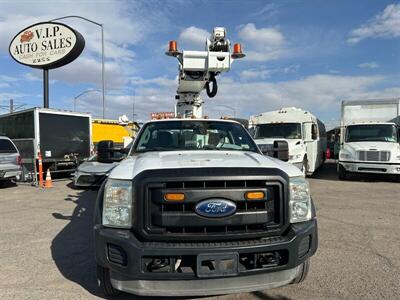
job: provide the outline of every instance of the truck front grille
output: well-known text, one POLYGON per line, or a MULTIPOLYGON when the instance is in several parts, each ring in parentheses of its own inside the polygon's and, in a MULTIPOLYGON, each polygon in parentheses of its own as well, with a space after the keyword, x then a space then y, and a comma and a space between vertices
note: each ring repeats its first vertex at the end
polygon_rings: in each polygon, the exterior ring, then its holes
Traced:
POLYGON ((281 233, 285 224, 285 200, 286 180, 278 176, 249 176, 243 175, 239 176, 228 176, 231 174, 225 171, 223 177, 233 178, 228 180, 222 178, 214 179, 211 172, 210 179, 185 177, 171 180, 165 179, 160 181, 154 177, 143 185, 143 198, 142 202, 144 214, 141 224, 138 224, 139 231, 146 240, 159 241, 206 241, 235 240, 255 238, 265 236, 273 236, 281 233), (237 208, 234 214, 226 217, 218 218, 204 217, 196 213, 195 208, 199 202, 213 198, 221 198, 229 200, 235 203, 237 208), (164 200, 165 193, 184 193, 186 197, 182 203, 174 203, 164 200), (246 191, 263 191, 267 195, 266 200, 245 200, 246 191), (237 178, 247 178, 242 180, 237 178))
POLYGON ((378 151, 372 150, 366 151, 362 150, 364 151, 359 151, 357 152, 359 161, 372 161, 385 162, 390 160, 390 151, 378 151))

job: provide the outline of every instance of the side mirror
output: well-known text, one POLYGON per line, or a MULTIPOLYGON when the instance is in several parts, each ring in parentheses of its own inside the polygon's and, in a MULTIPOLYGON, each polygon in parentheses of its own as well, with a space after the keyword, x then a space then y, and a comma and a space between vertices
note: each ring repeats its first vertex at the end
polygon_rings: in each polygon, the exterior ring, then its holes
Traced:
POLYGON ((97 145, 97 161, 101 163, 109 163, 113 162, 113 157, 114 145, 113 141, 109 140, 103 140, 105 141, 100 141, 97 145))
POLYGON ((283 161, 288 161, 289 159, 289 150, 288 143, 285 141, 274 141, 273 148, 273 157, 277 158, 283 161))

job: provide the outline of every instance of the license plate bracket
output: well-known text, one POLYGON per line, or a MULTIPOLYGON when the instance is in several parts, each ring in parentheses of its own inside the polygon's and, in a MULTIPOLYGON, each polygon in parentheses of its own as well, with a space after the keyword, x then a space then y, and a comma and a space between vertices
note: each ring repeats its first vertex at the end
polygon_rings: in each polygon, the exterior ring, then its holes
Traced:
POLYGON ((219 253, 217 254, 199 254, 197 257, 197 276, 201 278, 209 277, 236 276, 238 273, 238 260, 239 258, 238 253, 219 253))

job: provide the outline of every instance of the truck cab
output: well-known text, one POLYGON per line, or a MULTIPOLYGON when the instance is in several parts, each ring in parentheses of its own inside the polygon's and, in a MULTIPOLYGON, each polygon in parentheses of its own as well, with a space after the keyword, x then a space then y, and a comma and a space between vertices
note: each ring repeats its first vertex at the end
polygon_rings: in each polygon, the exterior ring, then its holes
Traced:
POLYGON ((305 176, 310 175, 324 162, 327 142, 326 137, 326 132, 324 124, 308 111, 293 107, 288 107, 275 111, 267 112, 251 117, 249 122, 252 129, 254 139, 264 154, 270 155, 273 145, 275 141, 282 141, 287 143, 289 152, 288 162, 299 168, 305 176))
POLYGON ((317 223, 308 183, 299 169, 288 163, 263 155, 245 128, 235 121, 202 119, 167 119, 147 122, 141 129, 128 155, 111 173, 99 191, 95 207, 94 230, 98 284, 106 295, 116 295, 121 291, 146 296, 202 296, 261 290, 303 281, 308 273, 310 258, 317 249, 317 223))

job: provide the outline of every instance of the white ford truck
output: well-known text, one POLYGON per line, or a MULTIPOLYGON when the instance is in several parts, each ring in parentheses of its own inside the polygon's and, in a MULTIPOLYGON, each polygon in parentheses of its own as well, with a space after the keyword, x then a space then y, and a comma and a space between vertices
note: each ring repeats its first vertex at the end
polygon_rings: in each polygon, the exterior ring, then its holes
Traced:
POLYGON ((342 106, 341 133, 341 146, 339 155, 338 170, 338 175, 341 180, 347 179, 349 173, 363 173, 392 174, 400 176, 400 136, 399 132, 400 116, 400 99, 383 99, 379 100, 343 101, 342 106))
POLYGON ((317 250, 317 223, 308 183, 298 168, 274 158, 263 155, 242 125, 233 121, 195 119, 168 120, 152 121, 143 126, 127 158, 113 170, 99 192, 95 209, 95 255, 98 267, 98 282, 105 295, 115 295, 122 291, 140 295, 165 296, 201 296, 260 290, 303 281, 307 275, 310 258, 317 250))
MULTIPOLYGON (((95 252, 99 286, 106 295, 115 295, 122 291, 139 295, 162 296, 201 296, 260 290, 303 281, 308 273, 310 258, 317 249, 317 223, 308 183, 298 168, 276 159, 264 156, 243 126, 235 121, 206 119, 201 117, 203 101, 199 93, 205 88, 210 98, 217 94, 216 77, 220 72, 228 71, 233 60, 244 56, 239 45, 235 45, 234 52, 230 54, 230 45, 224 28, 216 27, 206 45, 206 51, 178 51, 176 42, 172 41, 167 54, 177 58, 180 64, 179 84, 176 97, 176 119, 150 121, 142 127, 126 159, 113 169, 108 178, 100 189, 96 203, 94 224, 95 252)), ((104 147, 97 153, 101 160, 109 160, 113 150, 104 147)))

